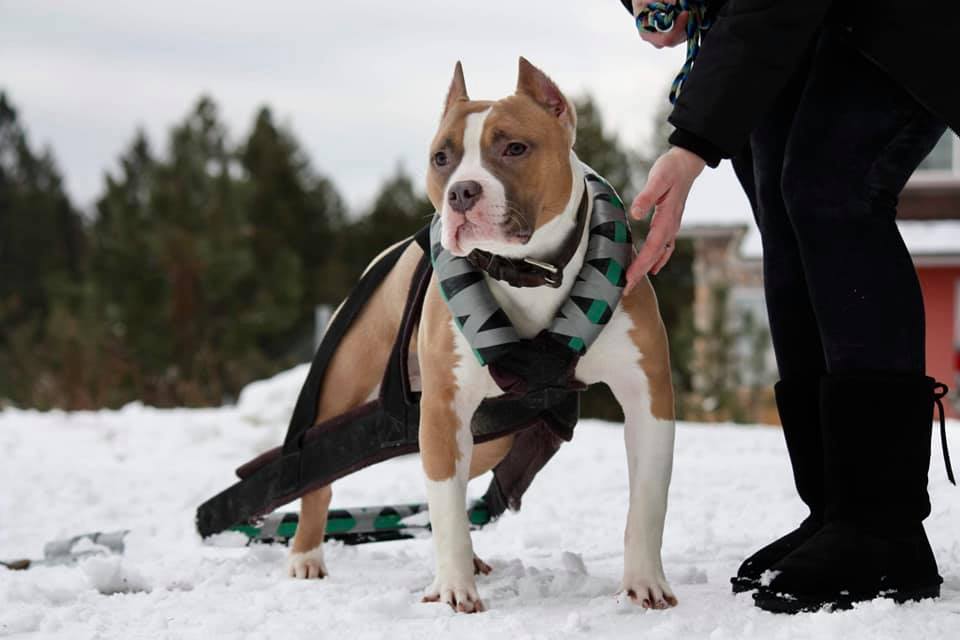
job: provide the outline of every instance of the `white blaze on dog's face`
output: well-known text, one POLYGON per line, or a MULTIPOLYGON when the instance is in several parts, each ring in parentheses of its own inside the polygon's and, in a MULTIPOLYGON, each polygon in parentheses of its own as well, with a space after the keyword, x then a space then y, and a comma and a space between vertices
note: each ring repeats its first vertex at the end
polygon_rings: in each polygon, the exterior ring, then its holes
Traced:
POLYGON ((456 256, 465 256, 476 248, 496 253, 516 253, 516 248, 528 244, 535 232, 563 212, 569 201, 573 184, 571 152, 575 137, 576 117, 573 107, 549 78, 525 59, 520 57, 518 85, 515 94, 495 102, 470 100, 467 94, 461 64, 457 63, 439 129, 432 143, 427 189, 431 201, 441 214, 443 247, 456 256))

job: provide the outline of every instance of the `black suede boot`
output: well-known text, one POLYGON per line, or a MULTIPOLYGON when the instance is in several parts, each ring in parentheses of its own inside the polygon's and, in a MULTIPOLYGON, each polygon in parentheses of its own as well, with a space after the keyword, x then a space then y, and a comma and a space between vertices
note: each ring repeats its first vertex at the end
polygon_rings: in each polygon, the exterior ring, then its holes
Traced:
POLYGON ((826 524, 810 539, 771 568, 761 579, 762 586, 754 595, 756 605, 769 611, 792 613, 829 608, 848 608, 855 602, 887 596, 900 602, 939 596, 942 581, 921 521, 931 512, 927 488, 933 406, 944 386, 924 376, 868 374, 862 375, 832 375, 824 377, 821 398, 827 494, 826 524))
POLYGON ((782 380, 775 385, 774 391, 797 490, 800 497, 810 510, 810 515, 794 530, 757 551, 742 563, 736 575, 731 578, 733 593, 739 593, 759 588, 762 574, 809 539, 822 525, 825 511, 823 446, 820 422, 820 377, 803 379, 782 380))

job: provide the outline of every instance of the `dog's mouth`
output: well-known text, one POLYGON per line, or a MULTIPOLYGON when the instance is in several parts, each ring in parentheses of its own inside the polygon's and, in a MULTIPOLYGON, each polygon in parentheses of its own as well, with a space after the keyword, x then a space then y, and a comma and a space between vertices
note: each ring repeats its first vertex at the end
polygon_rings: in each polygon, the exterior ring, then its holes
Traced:
POLYGON ((495 254, 497 246, 510 245, 522 245, 528 243, 532 234, 525 230, 510 230, 508 225, 492 225, 485 223, 476 223, 465 219, 457 228, 453 235, 456 246, 465 256, 474 249, 484 249, 495 254))
POLYGON ((454 255, 465 256, 475 249, 483 249, 497 254, 497 248, 506 245, 522 245, 528 243, 533 233, 526 229, 510 223, 496 223, 483 220, 472 220, 469 214, 467 216, 449 217, 453 219, 444 220, 445 226, 449 225, 444 234, 445 238, 444 246, 454 255))

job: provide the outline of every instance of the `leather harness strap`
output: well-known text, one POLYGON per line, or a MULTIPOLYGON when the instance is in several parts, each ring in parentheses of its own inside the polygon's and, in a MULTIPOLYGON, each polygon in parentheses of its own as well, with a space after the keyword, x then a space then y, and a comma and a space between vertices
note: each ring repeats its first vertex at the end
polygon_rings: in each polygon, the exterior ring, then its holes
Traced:
MULTIPOLYGON (((419 393, 411 389, 407 364, 410 347, 433 271, 426 253, 413 274, 399 331, 386 368, 377 399, 317 424, 316 409, 325 374, 342 338, 408 245, 407 241, 386 254, 371 267, 345 301, 325 335, 299 397, 283 447, 272 448, 236 469, 239 481, 201 504, 196 513, 197 531, 205 537, 252 520, 311 491, 376 462, 417 451, 419 439, 419 393)), ((570 439, 579 415, 579 399, 575 388, 566 389, 569 373, 562 370, 564 385, 539 384, 512 388, 511 393, 483 400, 470 422, 475 442, 483 442, 514 433, 532 432, 515 441, 506 459, 493 469, 493 479, 485 497, 491 519, 499 515, 507 508, 519 508, 520 499, 536 472, 543 467, 563 441, 570 439)), ((428 227, 413 238, 422 248, 428 244, 428 227)))
POLYGON ((472 251, 466 258, 475 267, 485 272, 491 277, 515 287, 534 287, 547 286, 555 289, 562 285, 564 268, 573 258, 581 242, 586 221, 589 197, 585 190, 578 209, 576 229, 570 234, 553 263, 549 263, 528 258, 509 258, 478 249, 472 251))

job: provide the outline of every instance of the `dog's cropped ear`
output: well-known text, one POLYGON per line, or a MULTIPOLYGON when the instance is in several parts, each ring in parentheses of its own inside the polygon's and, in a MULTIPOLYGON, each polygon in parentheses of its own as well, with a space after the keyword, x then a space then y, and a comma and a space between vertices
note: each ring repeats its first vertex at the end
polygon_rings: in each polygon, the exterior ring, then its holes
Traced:
POLYGON ((445 116, 452 106, 458 101, 468 101, 469 97, 467 93, 461 62, 459 60, 456 64, 453 77, 447 95, 443 115, 445 116))
POLYGON ((570 135, 571 146, 575 140, 577 120, 574 107, 557 86, 549 77, 523 57, 520 56, 517 88, 516 93, 520 95, 525 95, 529 97, 558 119, 570 135))

